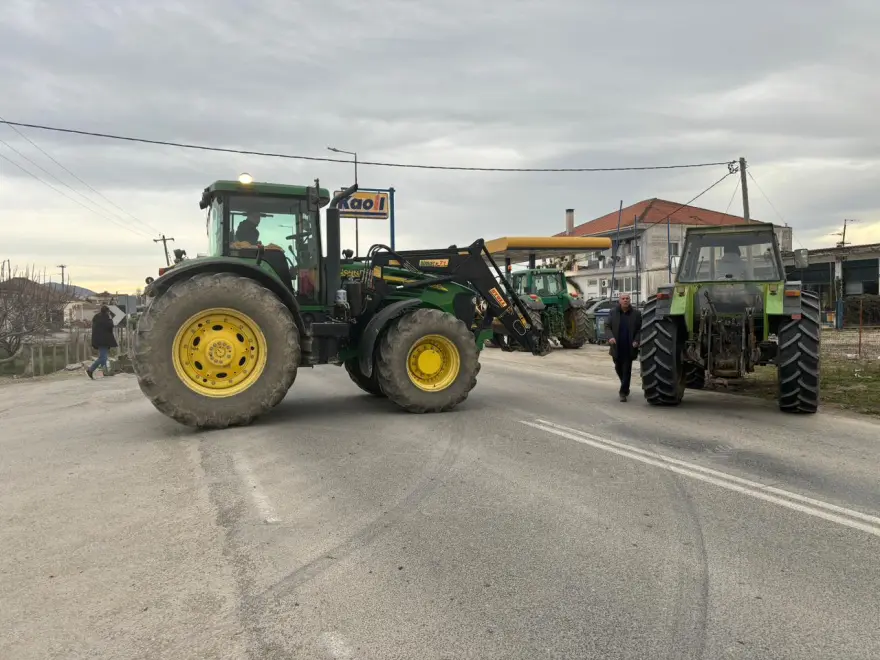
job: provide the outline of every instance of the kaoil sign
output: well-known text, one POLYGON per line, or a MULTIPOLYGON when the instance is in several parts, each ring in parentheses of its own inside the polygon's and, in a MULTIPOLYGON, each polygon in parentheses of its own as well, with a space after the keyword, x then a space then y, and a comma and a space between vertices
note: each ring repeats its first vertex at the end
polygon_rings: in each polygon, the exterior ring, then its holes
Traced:
POLYGON ((347 218, 375 219, 384 220, 389 218, 390 209, 389 194, 383 191, 357 191, 339 203, 340 217, 347 218))

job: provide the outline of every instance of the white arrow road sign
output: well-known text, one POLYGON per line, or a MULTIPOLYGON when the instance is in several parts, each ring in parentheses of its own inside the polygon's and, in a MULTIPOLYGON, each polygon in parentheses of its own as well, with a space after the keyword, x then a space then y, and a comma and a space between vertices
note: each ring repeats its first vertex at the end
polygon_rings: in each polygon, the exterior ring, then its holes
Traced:
POLYGON ((109 309, 113 317, 114 326, 119 325, 126 317, 128 315, 115 305, 109 305, 109 309))

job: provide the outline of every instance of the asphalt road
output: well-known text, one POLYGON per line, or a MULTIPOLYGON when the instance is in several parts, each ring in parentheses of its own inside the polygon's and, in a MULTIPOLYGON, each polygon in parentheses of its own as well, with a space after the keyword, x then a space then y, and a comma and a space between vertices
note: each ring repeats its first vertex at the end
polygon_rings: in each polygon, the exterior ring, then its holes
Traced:
POLYGON ((267 417, 249 428, 200 434, 175 424, 150 407, 129 375, 89 382, 84 375, 0 386, 0 658, 141 658, 506 658, 675 658, 880 658, 880 425, 868 419, 824 413, 794 418, 752 399, 696 392, 677 410, 648 409, 636 388, 629 403, 616 402, 616 383, 589 373, 610 372, 609 364, 555 354, 543 359, 488 351, 475 393, 454 413, 415 417, 360 393, 339 368, 302 371, 286 400, 267 417))

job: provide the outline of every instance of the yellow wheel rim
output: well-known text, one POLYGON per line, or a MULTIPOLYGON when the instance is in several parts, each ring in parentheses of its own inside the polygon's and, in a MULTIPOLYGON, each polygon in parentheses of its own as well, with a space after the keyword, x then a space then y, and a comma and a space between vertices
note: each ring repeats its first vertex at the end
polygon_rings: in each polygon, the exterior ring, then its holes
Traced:
POLYGON ((456 379, 461 369, 461 359, 458 349, 452 341, 441 335, 433 334, 422 337, 414 343, 409 352, 407 360, 407 372, 412 383, 421 390, 429 392, 435 392, 447 389, 456 379))
POLYGON ((227 308, 213 308, 198 312, 183 323, 174 338, 172 347, 174 368, 178 376, 191 390, 206 397, 219 398, 234 396, 246 390, 258 380, 265 369, 267 358, 267 343, 264 335, 258 324, 248 316, 239 311, 227 308))

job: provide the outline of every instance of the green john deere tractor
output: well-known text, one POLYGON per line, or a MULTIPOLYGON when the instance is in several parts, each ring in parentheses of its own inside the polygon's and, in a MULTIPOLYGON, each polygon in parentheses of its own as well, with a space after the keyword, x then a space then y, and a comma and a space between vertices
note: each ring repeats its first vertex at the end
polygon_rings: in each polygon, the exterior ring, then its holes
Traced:
POLYGON ((281 402, 301 368, 322 364, 344 365, 352 380, 371 395, 387 397, 407 411, 418 413, 448 411, 464 400, 475 385, 479 366, 478 354, 495 321, 536 355, 543 352, 527 306, 512 291, 480 238, 469 246, 405 252, 374 244, 364 258, 341 257, 339 203, 357 190, 356 184, 332 198, 316 181, 314 187, 219 180, 203 190, 200 207, 207 212, 208 256, 181 260, 149 280, 145 292, 147 302, 137 325, 133 364, 142 391, 160 411, 183 424, 207 429, 246 424, 281 402), (319 212, 325 206, 327 257, 323 256, 319 212))
MULTIPOLYGON (((515 293, 532 307, 539 315, 543 339, 549 345, 549 338, 556 338, 564 348, 575 349, 582 347, 589 340, 591 335, 585 300, 575 291, 570 291, 564 272, 560 269, 535 267, 537 260, 554 258, 579 252, 611 248, 610 238, 584 237, 537 237, 533 238, 503 238, 487 242, 487 249, 494 259, 504 259, 508 278, 515 293), (529 268, 511 272, 511 263, 527 262, 529 268)), ((505 347, 511 343, 503 326, 495 323, 491 345, 505 347)))
POLYGON ((513 272, 510 276, 512 287, 516 293, 540 299, 544 306, 541 316, 543 327, 548 335, 557 339, 564 349, 579 349, 589 340, 589 320, 584 298, 569 292, 564 272, 557 269, 537 268, 513 272))
MULTIPOLYGON (((756 365, 775 365, 778 373, 778 405, 783 412, 816 413, 819 403, 820 309, 817 294, 802 289, 800 281, 785 281, 784 265, 772 225, 749 224, 723 227, 689 228, 674 284, 662 287, 645 305, 640 340, 640 359, 642 386, 647 401, 653 405, 678 405, 686 388, 703 389, 709 379, 738 379, 753 371, 756 365)), ((806 250, 796 252, 797 267, 806 267, 806 250)))

